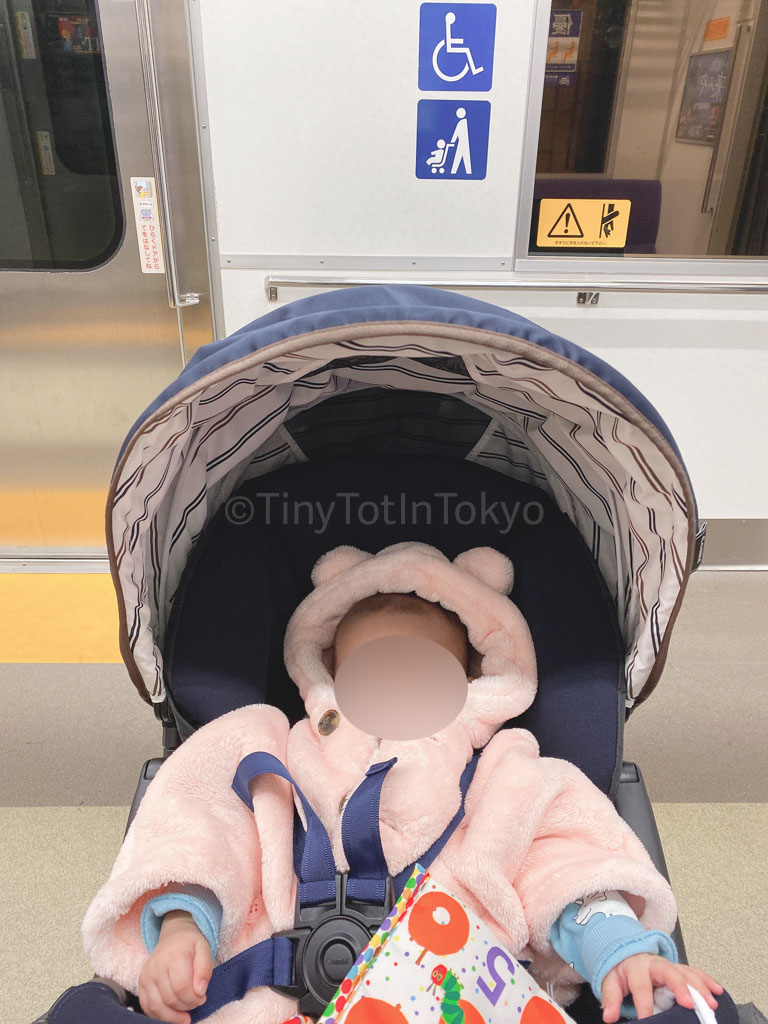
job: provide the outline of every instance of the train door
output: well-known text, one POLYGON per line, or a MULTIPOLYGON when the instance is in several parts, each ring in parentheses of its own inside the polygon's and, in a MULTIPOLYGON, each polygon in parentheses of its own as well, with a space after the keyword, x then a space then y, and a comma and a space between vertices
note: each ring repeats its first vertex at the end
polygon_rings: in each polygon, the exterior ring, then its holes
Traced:
MULTIPOLYGON (((702 0, 694 4, 679 0, 552 0, 536 171, 537 197, 553 197, 558 189, 580 188, 585 194, 602 194, 607 184, 633 204, 634 220, 623 256, 712 257, 764 254, 759 245, 747 249, 738 239, 749 231, 744 204, 750 185, 748 173, 758 118, 765 101, 766 51, 768 47, 768 3, 762 0, 702 0)), ((563 252, 560 239, 550 246, 537 233, 531 241, 532 252, 563 252)))
POLYGON ((193 98, 184 3, 165 2, 150 21, 148 4, 117 0, 0 0, 0 436, 0 548, 5 556, 84 555, 103 551, 105 492, 120 443, 139 412, 182 367, 190 352, 213 337, 193 98))

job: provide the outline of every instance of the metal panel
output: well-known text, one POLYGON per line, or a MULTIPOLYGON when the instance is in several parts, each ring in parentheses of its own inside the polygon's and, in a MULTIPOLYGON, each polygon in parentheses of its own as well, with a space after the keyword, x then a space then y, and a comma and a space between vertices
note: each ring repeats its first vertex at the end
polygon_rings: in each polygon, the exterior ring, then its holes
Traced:
POLYGON ((217 245, 221 260, 245 260, 249 266, 280 267, 299 257, 305 267, 315 267, 324 256, 354 267, 400 266, 403 259, 418 259, 418 267, 444 266, 447 257, 466 267, 510 265, 528 67, 531 6, 522 0, 497 5, 496 43, 492 90, 467 94, 492 103, 487 175, 484 180, 451 181, 418 179, 415 174, 417 105, 422 98, 450 98, 450 93, 429 93, 418 90, 419 0, 384 5, 374 0, 326 0, 312 5, 232 0, 225 13, 211 0, 190 0, 197 77, 204 61, 210 140, 204 140, 216 187, 217 245))
POLYGON ((104 546, 103 512, 108 483, 120 444, 139 413, 181 369, 185 354, 211 338, 209 290, 202 224, 199 177, 194 130, 189 144, 188 125, 194 120, 183 0, 164 3, 159 58, 163 63, 166 112, 174 102, 175 114, 166 113, 172 224, 181 258, 178 273, 186 290, 200 292, 201 302, 190 309, 170 309, 163 274, 141 274, 129 177, 154 175, 135 8, 131 3, 102 3, 99 14, 120 186, 126 225, 121 243, 109 262, 89 271, 2 271, 0 277, 2 402, 0 406, 0 551, 11 556, 35 553, 100 553, 104 546))

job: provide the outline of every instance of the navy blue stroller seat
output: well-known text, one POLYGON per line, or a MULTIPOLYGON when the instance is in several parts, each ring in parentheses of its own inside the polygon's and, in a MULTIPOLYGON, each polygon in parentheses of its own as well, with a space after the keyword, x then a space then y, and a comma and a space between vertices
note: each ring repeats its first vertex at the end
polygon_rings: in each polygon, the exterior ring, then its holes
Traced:
MULTIPOLYGON (((451 558, 472 546, 491 545, 510 557, 516 569, 512 597, 531 626, 540 686, 532 708, 512 724, 532 730, 543 753, 575 762, 615 803, 664 874, 667 868, 639 768, 623 761, 623 722, 656 685, 688 576, 699 563, 702 537, 689 480, 672 437, 658 414, 627 380, 592 355, 507 310, 427 287, 351 288, 288 305, 199 351, 182 374, 137 421, 121 452, 110 489, 108 545, 120 608, 121 648, 135 687, 163 723, 165 755, 207 722, 242 705, 265 701, 282 709, 293 724, 305 713, 298 691, 284 670, 282 644, 288 617, 311 588, 310 570, 321 553, 345 543, 373 552, 400 540, 432 543, 451 558)), ((49 1024, 128 1024, 127 1012, 141 1013, 137 999, 118 987, 96 980, 67 991, 48 1013, 49 1024)), ((600 1009, 587 984, 569 1011, 579 1024, 599 1024, 600 1009)), ((696 1015, 677 1006, 653 1018, 656 1024, 698 1024, 696 1015)), ((144 764, 128 822, 132 817, 162 758, 144 764)), ((737 1010, 726 992, 717 1011, 718 1024, 737 1024, 737 1010)), ((679 928, 674 937, 685 960, 679 928)))
POLYGON ((471 546, 490 545, 511 557, 516 571, 512 596, 529 623, 536 652, 540 687, 533 705, 515 724, 532 730, 544 754, 573 760, 605 793, 615 793, 621 772, 625 685, 615 611, 589 551, 571 522, 538 487, 504 479, 487 468, 459 459, 436 462, 429 457, 384 454, 297 464, 245 483, 215 517, 176 595, 166 643, 166 686, 182 738, 210 720, 247 703, 266 702, 281 708, 293 723, 305 715, 303 703, 283 664, 282 643, 288 618, 311 589, 311 567, 324 552, 345 543, 373 552, 398 541, 415 540, 435 545, 451 559, 471 546), (373 517, 373 509, 384 509, 387 498, 393 503, 388 525, 373 517), (241 502, 249 511, 248 521, 240 523, 229 514, 241 502), (337 502, 323 529, 319 515, 337 502), (353 490, 354 504, 335 497, 353 490), (361 505, 368 513, 369 522, 354 513, 361 505), (460 505, 466 522, 454 515, 460 505), (315 524, 307 522, 314 507, 315 524), (407 495, 403 517, 401 495, 407 495))

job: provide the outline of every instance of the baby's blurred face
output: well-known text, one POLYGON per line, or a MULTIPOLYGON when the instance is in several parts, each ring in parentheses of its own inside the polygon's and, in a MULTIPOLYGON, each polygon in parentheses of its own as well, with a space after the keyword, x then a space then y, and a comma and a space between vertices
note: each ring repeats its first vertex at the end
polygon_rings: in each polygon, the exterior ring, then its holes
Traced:
POLYGON ((433 610, 414 606, 413 611, 388 609, 373 610, 354 617, 350 621, 341 623, 337 631, 334 644, 336 672, 344 661, 354 650, 371 641, 383 637, 400 635, 420 637, 436 642, 451 652, 464 667, 467 663, 467 653, 466 642, 436 605, 433 610))

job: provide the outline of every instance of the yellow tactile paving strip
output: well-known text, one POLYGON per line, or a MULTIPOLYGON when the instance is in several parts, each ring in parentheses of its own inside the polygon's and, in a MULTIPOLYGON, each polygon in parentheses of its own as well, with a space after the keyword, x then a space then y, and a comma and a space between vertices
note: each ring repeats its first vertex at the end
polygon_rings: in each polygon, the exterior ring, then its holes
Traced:
POLYGON ((110 573, 0 573, 0 662, 25 663, 107 663, 122 662, 118 645, 118 621, 117 602, 110 573))
POLYGON ((5 547, 22 546, 40 548, 103 546, 105 529, 104 523, 107 489, 106 483, 102 489, 17 488, 4 487, 0 489, 0 537, 5 547))

